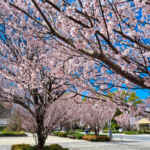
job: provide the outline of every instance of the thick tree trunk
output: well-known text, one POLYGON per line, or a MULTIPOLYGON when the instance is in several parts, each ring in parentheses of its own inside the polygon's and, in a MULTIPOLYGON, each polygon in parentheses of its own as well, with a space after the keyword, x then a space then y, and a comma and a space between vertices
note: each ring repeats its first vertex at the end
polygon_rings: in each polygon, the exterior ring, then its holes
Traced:
POLYGON ((35 149, 40 150, 44 150, 44 146, 47 138, 47 132, 44 126, 44 122, 43 119, 44 117, 42 113, 42 115, 38 114, 40 115, 37 117, 37 126, 38 124, 37 131, 37 139, 38 143, 37 144, 37 148, 35 149))
POLYGON ((46 139, 44 135, 41 134, 43 133, 39 133, 37 134, 38 138, 37 136, 38 140, 38 144, 36 149, 39 150, 44 150, 44 146, 46 141, 46 139))
POLYGON ((47 134, 48 131, 45 129, 44 124, 45 109, 44 109, 45 107, 44 106, 43 99, 39 96, 38 91, 38 89, 33 89, 33 96, 35 105, 37 105, 38 106, 36 110, 36 116, 35 120, 36 119, 37 128, 36 132, 37 134, 37 138, 38 144, 37 142, 36 150, 44 150, 44 146, 46 141, 47 136, 48 132, 47 134))

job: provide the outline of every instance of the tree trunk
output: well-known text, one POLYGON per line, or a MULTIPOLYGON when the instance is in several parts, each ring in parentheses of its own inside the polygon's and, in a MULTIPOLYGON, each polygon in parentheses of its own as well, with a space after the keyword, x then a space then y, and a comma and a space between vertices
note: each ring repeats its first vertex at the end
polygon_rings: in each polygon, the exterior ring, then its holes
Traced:
POLYGON ((99 134, 99 129, 95 128, 94 131, 96 136, 100 135, 99 134))
POLYGON ((35 105, 38 106, 36 110, 36 119, 35 117, 37 126, 36 132, 37 134, 37 142, 38 142, 36 146, 36 150, 44 150, 44 147, 48 133, 47 129, 44 127, 44 123, 45 109, 43 101, 39 95, 38 90, 39 89, 33 89, 33 96, 35 105))
POLYGON ((44 121, 43 120, 44 116, 40 115, 37 117, 37 126, 38 124, 37 131, 37 141, 38 141, 36 150, 44 150, 44 146, 47 138, 48 133, 45 127, 44 126, 44 121))
POLYGON ((42 136, 42 133, 38 133, 37 136, 38 140, 38 144, 37 145, 36 150, 44 150, 44 146, 46 141, 46 139, 43 134, 42 136))

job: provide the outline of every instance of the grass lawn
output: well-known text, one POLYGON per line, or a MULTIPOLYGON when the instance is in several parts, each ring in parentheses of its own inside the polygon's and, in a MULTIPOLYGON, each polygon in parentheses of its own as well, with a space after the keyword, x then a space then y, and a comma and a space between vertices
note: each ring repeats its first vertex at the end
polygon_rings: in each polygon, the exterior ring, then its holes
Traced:
MULTIPOLYGON (((119 133, 124 134, 131 135, 144 134, 150 134, 150 130, 149 132, 147 131, 148 132, 140 131, 126 131, 120 132, 116 130, 112 130, 112 133, 117 133, 121 134, 119 133)), ((104 130, 104 133, 108 133, 108 130, 104 130)))
POLYGON ((27 136, 24 131, 10 131, 6 130, 6 127, 0 127, 0 137, 7 136, 27 136))

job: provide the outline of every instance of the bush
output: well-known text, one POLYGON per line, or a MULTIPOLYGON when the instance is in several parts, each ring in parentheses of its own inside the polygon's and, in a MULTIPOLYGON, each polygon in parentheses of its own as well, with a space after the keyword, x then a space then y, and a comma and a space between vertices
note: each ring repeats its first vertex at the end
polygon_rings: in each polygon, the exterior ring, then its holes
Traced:
POLYGON ((73 133, 72 135, 77 139, 83 139, 81 138, 85 135, 84 134, 78 133, 73 133))
POLYGON ((33 148, 28 144, 20 144, 18 145, 13 145, 11 149, 12 150, 33 150, 33 148))
MULTIPOLYGON (((28 144, 21 144, 17 145, 13 145, 11 149, 12 150, 36 150, 36 146, 31 146, 28 144)), ((68 148, 64 148, 61 146, 57 144, 53 144, 49 146, 45 146, 44 149, 45 150, 68 150, 68 148)))
POLYGON ((67 137, 67 133, 65 132, 60 132, 59 131, 58 136, 63 137, 67 137))
POLYGON ((80 132, 75 132, 71 131, 65 132, 54 131, 53 134, 53 135, 63 137, 67 137, 75 139, 82 139, 82 138, 84 134, 78 133, 80 132))
MULTIPOLYGON (((117 130, 111 130, 113 134, 114 133, 121 133, 117 130)), ((110 132, 107 130, 102 131, 105 133, 106 133, 110 132)))
POLYGON ((22 131, 19 132, 15 131, 11 131, 3 130, 0 134, 0 136, 28 136, 22 131))
POLYGON ((108 136, 104 135, 99 136, 93 135, 84 135, 82 138, 82 139, 90 141, 110 141, 110 138, 108 136))
POLYGON ((57 144, 54 144, 50 145, 48 150, 68 150, 68 148, 64 148, 61 146, 57 144))
POLYGON ((7 127, 0 127, 0 131, 2 131, 7 127))
POLYGON ((62 137, 67 137, 67 133, 65 132, 54 131, 53 134, 54 135, 62 137))
POLYGON ((84 132, 84 130, 82 129, 77 129, 74 131, 79 132, 84 132))
POLYGON ((70 130, 66 133, 69 135, 71 135, 75 133, 73 130, 70 130))
POLYGON ((54 131, 53 133, 52 131, 52 135, 58 136, 58 131, 54 131))

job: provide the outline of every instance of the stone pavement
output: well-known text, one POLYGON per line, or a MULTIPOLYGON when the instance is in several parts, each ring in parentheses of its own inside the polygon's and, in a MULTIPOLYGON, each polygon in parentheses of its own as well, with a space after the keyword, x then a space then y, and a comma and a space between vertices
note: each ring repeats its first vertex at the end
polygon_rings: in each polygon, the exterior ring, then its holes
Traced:
MULTIPOLYGON (((63 147, 67 147, 71 150, 150 150, 150 135, 119 135, 115 134, 112 142, 90 142, 82 140, 78 140, 66 138, 57 137, 53 136, 49 136, 46 142, 48 145, 53 143, 57 143, 62 145, 63 147)), ((32 136, 28 136, 30 137, 14 137, 0 137, 0 150, 8 150, 12 149, 10 148, 12 144, 19 144, 23 143, 28 144, 34 144, 34 141, 32 136)))

